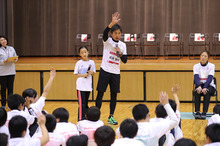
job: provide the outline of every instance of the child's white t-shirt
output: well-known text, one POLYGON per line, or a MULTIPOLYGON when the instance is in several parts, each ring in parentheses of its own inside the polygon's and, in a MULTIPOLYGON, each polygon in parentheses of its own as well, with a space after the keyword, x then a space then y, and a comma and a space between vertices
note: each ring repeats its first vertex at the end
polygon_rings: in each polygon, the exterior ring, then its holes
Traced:
POLYGON ((9 131, 8 127, 7 127, 4 125, 0 127, 0 133, 3 133, 9 136, 7 137, 10 137, 9 131))
POLYGON ((40 139, 29 138, 25 138, 21 137, 22 138, 15 138, 9 139, 9 146, 31 146, 29 145, 34 146, 40 146, 41 144, 41 143, 40 139))
POLYGON ((101 67, 104 71, 115 74, 120 74, 120 61, 121 59, 117 55, 116 49, 115 48, 117 44, 119 48, 122 53, 122 55, 127 55, 126 46, 127 45, 123 42, 119 40, 118 42, 113 41, 111 37, 110 37, 107 39, 108 40, 103 42, 104 46, 103 51, 103 55, 102 60, 101 67))
POLYGON ((84 134, 88 136, 89 139, 88 142, 94 142, 94 133, 96 129, 104 125, 103 121, 99 120, 95 122, 87 120, 83 120, 78 122, 77 123, 78 132, 79 130, 80 134, 84 134))
MULTIPOLYGON (((85 74, 88 70, 90 64, 91 66, 90 70, 93 70, 91 71, 96 72, 95 64, 94 61, 90 60, 86 61, 80 60, 76 63, 74 71, 74 74, 85 74)), ((76 83, 76 89, 82 91, 92 91, 92 76, 90 73, 89 76, 85 78, 86 77, 78 77, 76 83)))
POLYGON ((30 104, 30 106, 34 111, 36 114, 41 113, 41 110, 42 112, 44 105, 45 107, 45 103, 46 97, 42 97, 42 96, 36 101, 38 102, 30 104))
POLYGON ((131 138, 118 138, 120 139, 115 139, 114 143, 110 146, 144 146, 144 145, 141 141, 131 138))
POLYGON ((212 115, 208 121, 208 125, 210 125, 214 123, 219 124, 220 124, 220 115, 218 114, 214 114, 213 117, 212 115))
POLYGON ((69 122, 68 123, 66 122, 58 122, 54 131, 54 133, 58 133, 64 136, 66 141, 68 140, 68 138, 74 135, 79 135, 79 131, 77 129, 76 125, 69 122))

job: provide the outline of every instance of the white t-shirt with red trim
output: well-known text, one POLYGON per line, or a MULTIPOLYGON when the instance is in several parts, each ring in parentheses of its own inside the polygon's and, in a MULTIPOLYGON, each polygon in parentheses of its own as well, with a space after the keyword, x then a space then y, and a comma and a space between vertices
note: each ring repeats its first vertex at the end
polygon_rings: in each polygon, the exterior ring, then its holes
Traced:
MULTIPOLYGON (((214 76, 215 70, 215 65, 209 62, 208 63, 206 66, 202 66, 201 63, 198 63, 194 65, 193 69, 194 75, 197 74, 199 75, 200 81, 201 83, 205 83, 207 81, 208 75, 210 75, 214 76)), ((212 86, 215 88, 216 88, 214 83, 213 81, 209 84, 212 86)))
POLYGON ((108 41, 103 42, 104 46, 103 51, 103 55, 101 67, 104 71, 115 74, 120 74, 120 61, 121 59, 117 55, 116 49, 115 48, 117 44, 119 48, 122 53, 122 55, 127 55, 126 46, 127 45, 123 42, 119 40, 118 42, 112 41, 114 40, 110 37, 106 40, 108 41))

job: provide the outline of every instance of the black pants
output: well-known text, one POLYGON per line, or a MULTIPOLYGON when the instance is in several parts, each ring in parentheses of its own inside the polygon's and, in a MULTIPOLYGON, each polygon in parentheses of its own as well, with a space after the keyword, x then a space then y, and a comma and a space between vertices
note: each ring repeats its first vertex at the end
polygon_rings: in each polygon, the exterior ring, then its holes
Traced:
POLYGON ((110 98, 111 96, 110 103, 110 114, 113 115, 116 107, 117 92, 118 94, 120 91, 120 74, 113 74, 105 71, 101 68, 100 67, 100 71, 98 83, 97 87, 98 93, 96 100, 96 106, 99 108, 101 108, 102 103, 102 99, 108 85, 109 83, 110 87, 110 91, 111 93, 110 98))
POLYGON ((15 75, 9 75, 7 76, 0 76, 1 92, 1 102, 2 106, 5 106, 6 104, 6 88, 7 90, 8 95, 13 94, 13 90, 14 80, 15 75))
POLYGON ((210 90, 204 95, 201 93, 199 95, 196 91, 194 92, 195 98, 195 111, 197 112, 201 111, 200 110, 201 96, 204 96, 203 103, 203 112, 206 112, 204 113, 208 112, 209 105, 210 99, 211 96, 214 95, 216 89, 214 87, 210 86, 206 89, 210 90))
POLYGON ((86 113, 88 108, 89 108, 88 105, 88 101, 90 93, 90 91, 83 91, 77 90, 78 104, 79 104, 78 111, 78 121, 86 119, 85 116, 86 113))

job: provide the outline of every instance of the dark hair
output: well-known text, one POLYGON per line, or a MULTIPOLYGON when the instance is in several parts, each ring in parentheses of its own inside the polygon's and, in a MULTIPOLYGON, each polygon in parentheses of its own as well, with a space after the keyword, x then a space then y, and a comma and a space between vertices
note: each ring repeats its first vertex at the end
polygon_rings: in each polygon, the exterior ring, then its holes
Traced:
POLYGON ((207 54, 209 59, 210 55, 210 52, 206 50, 204 50, 200 53, 200 57, 205 51, 207 54))
POLYGON ((102 126, 97 129, 96 130, 94 134, 94 138, 97 145, 98 146, 111 146, 112 143, 113 145, 115 138, 115 133, 113 129, 111 127, 107 126, 102 126))
POLYGON ((118 24, 114 24, 116 25, 113 25, 110 31, 112 34, 115 30, 119 30, 118 29, 122 32, 122 27, 118 24))
POLYGON ((220 142, 220 124, 212 124, 208 126, 207 126, 205 130, 205 133, 208 138, 209 136, 209 139, 213 142, 220 142))
POLYGON ((84 48, 88 51, 88 48, 86 46, 82 46, 79 48, 79 52, 80 54, 80 50, 84 48))
POLYGON ((60 108, 55 109, 52 114, 57 118, 55 119, 60 119, 59 123, 60 122, 68 122, 69 116, 69 112, 64 108, 60 107, 60 108))
POLYGON ((0 143, 1 141, 0 146, 7 146, 8 142, 8 135, 7 135, 4 133, 0 133, 0 143))
POLYGON ((136 135, 138 130, 138 126, 136 122, 132 119, 125 119, 120 125, 120 131, 121 135, 125 138, 126 137, 130 138, 134 138, 136 135))
POLYGON ((135 120, 138 121, 144 119, 146 119, 146 117, 149 112, 149 111, 148 107, 144 104, 139 104, 135 105, 136 106, 132 109, 132 113, 135 120))
POLYGON ((6 108, 0 107, 0 127, 4 125, 7 119, 7 113, 5 109, 6 108))
POLYGON ((18 109, 20 105, 20 104, 24 105, 25 101, 23 97, 17 94, 15 94, 11 95, 13 94, 9 95, 8 100, 8 105, 11 110, 16 109, 18 109))
POLYGON ((165 118, 167 115, 167 113, 163 105, 162 104, 158 104, 155 111, 156 113, 157 118, 165 118))
POLYGON ((83 134, 84 135, 78 135, 80 136, 77 135, 69 137, 69 138, 66 143, 66 146, 87 146, 88 142, 88 137, 87 136, 83 134))
POLYGON ((177 140, 174 145, 175 146, 196 146, 196 144, 193 140, 185 138, 180 138, 182 139, 177 140))
POLYGON ((176 112, 176 106, 177 106, 175 101, 171 99, 169 99, 169 103, 174 112, 176 112))
POLYGON ((216 104, 213 109, 213 113, 218 114, 220 114, 220 105, 218 104, 216 104))
POLYGON ((22 116, 14 116, 9 122, 9 130, 11 138, 22 137, 22 132, 25 131, 26 131, 27 127, 27 120, 22 116))
MULTIPOLYGON (((0 36, 0 38, 2 38, 6 39, 8 45, 8 38, 4 36, 0 36)), ((0 47, 2 47, 1 43, 0 42, 0 47)))
POLYGON ((50 114, 47 114, 46 117, 46 124, 45 125, 48 131, 49 132, 53 132, 55 128, 57 123, 56 120, 55 116, 50 114))
POLYGON ((24 98, 29 97, 33 97, 35 99, 37 97, 37 93, 35 89, 29 88, 27 89, 25 89, 22 94, 22 95, 24 98))
POLYGON ((94 122, 99 120, 100 118, 100 113, 101 113, 99 108, 95 106, 93 106, 88 109, 86 114, 87 120, 91 121, 95 121, 94 122))

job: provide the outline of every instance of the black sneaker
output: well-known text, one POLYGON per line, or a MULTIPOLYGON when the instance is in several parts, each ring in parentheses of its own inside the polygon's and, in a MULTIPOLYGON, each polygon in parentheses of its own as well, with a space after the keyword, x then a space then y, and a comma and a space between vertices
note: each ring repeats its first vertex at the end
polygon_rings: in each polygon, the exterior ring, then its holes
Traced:
POLYGON ((201 116, 200 112, 196 112, 195 116, 194 114, 195 119, 201 119, 201 116))
POLYGON ((204 120, 206 119, 206 113, 204 111, 201 115, 201 119, 205 119, 204 120))

